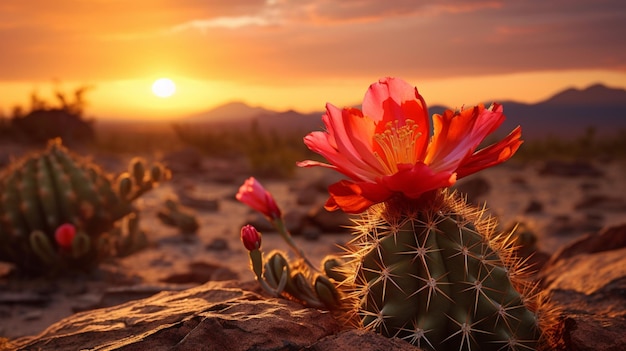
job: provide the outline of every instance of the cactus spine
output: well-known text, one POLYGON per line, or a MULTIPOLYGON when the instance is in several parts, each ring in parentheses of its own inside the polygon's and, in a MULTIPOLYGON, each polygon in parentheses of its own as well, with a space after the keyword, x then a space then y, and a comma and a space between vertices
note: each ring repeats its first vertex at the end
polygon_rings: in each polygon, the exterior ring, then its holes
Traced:
POLYGON ((495 221, 484 215, 484 211, 470 207, 453 195, 443 191, 435 196, 434 200, 426 206, 413 207, 391 201, 373 206, 363 215, 356 228, 356 235, 346 258, 350 261, 340 268, 341 274, 347 278, 339 287, 345 295, 342 317, 359 327, 376 331, 390 337, 399 337, 427 350, 535 350, 542 335, 541 327, 543 306, 535 286, 527 281, 527 272, 514 254, 514 243, 509 233, 495 234, 495 221))
POLYGON ((144 169, 144 161, 137 158, 132 161, 128 173, 121 174, 116 184, 128 184, 123 194, 115 188, 115 182, 95 165, 78 159, 62 146, 59 138, 50 142, 45 152, 28 155, 21 160, 15 162, 0 174, 0 258, 14 262, 23 270, 30 273, 39 274, 51 267, 91 266, 108 253, 109 247, 102 247, 101 235, 113 228, 116 221, 134 212, 132 201, 156 185, 158 181, 167 178, 167 172, 160 164, 155 164, 148 174, 144 169), (73 252, 63 252, 55 241, 54 232, 61 225, 67 223, 74 225, 79 230, 73 242, 73 252))

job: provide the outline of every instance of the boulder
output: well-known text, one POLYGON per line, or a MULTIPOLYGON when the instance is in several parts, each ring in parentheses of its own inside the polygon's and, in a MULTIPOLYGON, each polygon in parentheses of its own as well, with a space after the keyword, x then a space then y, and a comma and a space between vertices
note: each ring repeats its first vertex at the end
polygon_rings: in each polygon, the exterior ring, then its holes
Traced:
POLYGON ((580 238, 555 254, 541 272, 542 284, 552 296, 552 301, 561 311, 563 322, 562 339, 564 349, 580 351, 611 351, 626 350, 626 278, 626 224, 580 238))
POLYGON ((354 226, 353 217, 340 210, 332 211, 327 211, 323 205, 318 206, 312 207, 308 214, 309 221, 321 229, 325 233, 343 233, 350 232, 354 226))
POLYGON ((20 338, 10 342, 7 348, 21 350, 77 350, 81 349, 154 351, 167 350, 229 351, 234 350, 356 350, 360 351, 383 350, 401 351, 418 349, 402 340, 385 338, 370 332, 353 330, 343 331, 338 322, 327 312, 304 307, 294 302, 278 298, 269 298, 258 293, 255 282, 241 283, 231 281, 227 282, 210 282, 200 286, 179 292, 162 292, 145 299, 133 301, 112 307, 78 313, 54 324, 37 336, 20 338))
POLYGON ((546 161, 542 168, 539 170, 539 174, 543 176, 575 177, 603 177, 604 173, 591 163, 586 161, 572 161, 550 160, 551 161, 546 161))

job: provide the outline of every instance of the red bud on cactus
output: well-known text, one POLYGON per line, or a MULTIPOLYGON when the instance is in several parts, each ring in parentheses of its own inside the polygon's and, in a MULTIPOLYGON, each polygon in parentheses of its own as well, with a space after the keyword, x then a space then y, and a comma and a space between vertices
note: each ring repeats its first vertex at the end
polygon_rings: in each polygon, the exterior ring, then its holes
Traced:
POLYGON ((55 239, 58 245, 63 248, 68 249, 72 247, 72 242, 76 234, 76 230, 73 224, 66 223, 61 225, 56 229, 55 234, 55 239))
POLYGON ((260 212, 270 219, 277 219, 282 217, 282 214, 272 195, 253 177, 249 177, 240 188, 236 196, 237 199, 255 210, 260 212))
POLYGON ((244 225, 241 230, 241 239, 246 249, 250 251, 257 250, 261 247, 261 235, 256 229, 256 228, 251 225, 244 225))

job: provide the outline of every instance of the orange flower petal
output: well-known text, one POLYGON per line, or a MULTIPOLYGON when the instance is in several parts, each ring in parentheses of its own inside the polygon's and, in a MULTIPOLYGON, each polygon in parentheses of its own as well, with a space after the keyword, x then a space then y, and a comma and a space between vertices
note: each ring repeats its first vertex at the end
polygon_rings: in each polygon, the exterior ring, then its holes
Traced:
POLYGON ((321 166, 337 170, 350 178, 329 186, 330 197, 325 206, 330 210, 341 209, 350 213, 361 212, 373 204, 399 198, 418 200, 425 194, 454 184, 457 179, 509 159, 521 144, 521 129, 517 128, 501 142, 475 152, 482 141, 505 121, 502 106, 494 103, 488 110, 482 105, 456 112, 448 110, 441 115, 433 116, 433 137, 429 138, 430 129, 426 103, 416 89, 400 79, 392 78, 383 78, 369 87, 362 102, 363 112, 354 108, 345 108, 341 110, 330 104, 326 105, 327 111, 322 118, 326 128, 326 132, 313 132, 305 137, 305 144, 313 151, 325 157, 329 163, 310 161, 298 162, 300 167, 321 166))
MULTIPOLYGON (((407 120, 412 120, 417 126, 417 132, 423 136, 415 140, 415 148, 417 157, 421 159, 426 151, 426 146, 428 142, 428 136, 430 132, 429 119, 426 103, 416 88, 400 79, 390 78, 379 79, 378 84, 372 84, 367 91, 362 105, 364 115, 369 117, 376 122, 376 134, 384 133, 388 123, 398 123, 399 127, 405 126, 407 120)), ((380 152, 378 145, 373 142, 374 150, 380 152)))
POLYGON ((504 116, 500 105, 494 104, 494 110, 485 109, 482 104, 470 109, 463 109, 457 113, 450 110, 445 111, 443 115, 433 115, 434 132, 432 140, 428 147, 428 151, 424 162, 432 167, 436 171, 454 171, 467 156, 472 154, 479 145, 487 136, 498 128, 504 120, 504 116))
POLYGON ((366 183, 357 183, 347 180, 340 180, 342 181, 330 185, 328 189, 330 196, 325 205, 325 208, 330 211, 340 209, 347 213, 360 213, 364 211, 372 205, 376 203, 382 202, 392 194, 376 184, 366 183))
POLYGON ((470 156, 467 160, 463 161, 457 171, 459 178, 475 173, 481 170, 504 162, 513 156, 523 142, 521 139, 521 127, 518 126, 505 138, 499 142, 482 149, 470 156))

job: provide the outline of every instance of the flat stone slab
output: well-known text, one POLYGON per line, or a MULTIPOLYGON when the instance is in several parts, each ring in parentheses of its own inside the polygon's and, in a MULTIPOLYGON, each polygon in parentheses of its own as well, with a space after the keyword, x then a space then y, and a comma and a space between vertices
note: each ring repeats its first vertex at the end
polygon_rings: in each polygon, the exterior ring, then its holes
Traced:
POLYGON ((418 349, 403 341, 391 339, 369 332, 354 330, 344 331, 330 313, 304 307, 299 304, 283 299, 265 297, 253 291, 244 289, 245 285, 256 287, 256 282, 244 284, 233 281, 221 282, 210 282, 188 290, 162 292, 148 298, 132 301, 112 307, 77 313, 54 324, 38 335, 15 340, 5 349, 32 350, 131 350, 135 351, 186 350, 226 351, 233 350, 360 350, 383 350, 400 351, 418 349))

